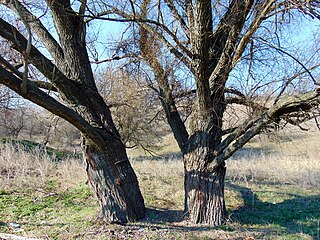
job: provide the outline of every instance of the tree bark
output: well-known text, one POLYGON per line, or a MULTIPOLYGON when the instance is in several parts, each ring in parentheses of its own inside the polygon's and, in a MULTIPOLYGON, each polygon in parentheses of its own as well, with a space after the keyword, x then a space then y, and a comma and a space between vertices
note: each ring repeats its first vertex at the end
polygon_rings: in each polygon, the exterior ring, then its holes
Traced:
POLYGON ((210 225, 217 226, 224 223, 227 215, 224 197, 224 183, 226 168, 224 163, 216 166, 216 168, 208 168, 209 164, 212 160, 214 151, 212 143, 212 138, 208 133, 202 132, 198 132, 189 139, 189 151, 184 155, 185 177, 185 210, 189 217, 191 222, 196 223, 208 224, 210 225))
POLYGON ((144 201, 139 188, 137 178, 131 166, 125 151, 124 145, 118 139, 113 139, 111 146, 106 146, 108 149, 104 152, 97 151, 93 145, 87 144, 85 140, 83 146, 84 155, 87 165, 86 170, 90 184, 94 191, 99 201, 100 206, 103 219, 111 223, 123 223, 135 221, 144 217, 145 215, 145 210, 144 201))
POLYGON ((101 96, 95 91, 84 85, 86 89, 79 85, 79 91, 75 92, 68 92, 67 99, 77 99, 79 104, 71 107, 75 110, 80 113, 96 130, 101 139, 96 138, 92 139, 84 135, 84 140, 83 147, 84 155, 87 165, 86 169, 89 181, 94 190, 99 202, 103 219, 107 222, 114 223, 124 223, 139 220, 145 216, 145 207, 143 198, 140 191, 138 181, 129 161, 124 144, 122 143, 120 135, 116 128, 112 119, 111 113, 101 96), (77 96, 80 92, 82 96, 77 96))
MULTIPOLYGON (((186 202, 190 221, 194 223, 199 223, 206 224, 214 226, 218 226, 224 224, 226 219, 227 214, 224 197, 224 182, 226 170, 225 166, 223 164, 213 172, 209 172, 205 169, 195 169, 185 172, 185 186, 186 202)), ((193 158, 199 159, 199 155, 195 154, 188 157, 193 158)))

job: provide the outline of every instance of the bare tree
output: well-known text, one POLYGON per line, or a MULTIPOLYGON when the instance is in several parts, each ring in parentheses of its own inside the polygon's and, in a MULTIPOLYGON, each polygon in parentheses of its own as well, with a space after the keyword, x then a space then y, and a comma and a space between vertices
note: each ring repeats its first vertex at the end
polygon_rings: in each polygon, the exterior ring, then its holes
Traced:
POLYGON ((133 75, 124 69, 114 68, 108 68, 101 77, 102 78, 98 85, 99 90, 108 103, 109 106, 113 115, 115 124, 125 145, 129 148, 140 147, 148 151, 155 147, 164 135, 168 134, 168 129, 164 127, 159 127, 164 121, 161 106, 156 94, 148 86, 145 81, 141 77, 133 75), (109 79, 109 81, 105 81, 104 78, 109 79))
POLYGON ((8 108, 0 109, 0 129, 1 135, 7 137, 11 137, 17 139, 19 135, 24 128, 26 128, 26 122, 29 116, 26 115, 26 111, 28 110, 22 107, 19 107, 14 109, 12 108, 8 108))
POLYGON ((220 1, 198 0, 193 1, 167 0, 162 1, 140 0, 117 2, 117 5, 107 1, 100 1, 90 13, 92 19, 102 19, 112 21, 130 23, 136 37, 135 42, 139 50, 130 54, 127 50, 117 58, 137 55, 152 72, 157 82, 159 96, 169 124, 183 155, 185 174, 185 210, 189 215, 192 222, 219 225, 225 222, 226 214, 224 195, 225 161, 236 151, 273 122, 285 121, 297 125, 312 116, 312 110, 319 106, 320 100, 319 82, 313 77, 319 65, 319 52, 315 51, 310 55, 313 61, 300 61, 296 54, 282 47, 282 42, 286 37, 280 36, 285 27, 290 26, 295 18, 307 18, 320 19, 319 1, 283 1, 269 0, 265 1, 243 0, 220 1), (175 59, 178 63, 175 67, 188 69, 191 75, 189 81, 194 83, 196 89, 188 89, 184 92, 175 92, 170 75, 173 66, 163 59, 175 59), (229 129, 224 129, 223 118, 227 104, 241 104, 248 107, 252 113, 247 119, 229 129), (185 125, 177 106, 177 100, 193 94, 194 103, 189 128, 185 125), (287 59, 293 60, 287 62, 292 66, 285 71, 280 67, 287 59), (263 92, 264 98, 258 97, 263 92), (223 134, 229 134, 223 139, 223 134))
POLYGON ((1 87, 0 90, 0 107, 1 109, 5 108, 9 108, 8 107, 10 101, 11 95, 9 91, 3 87, 1 87))
POLYGON ((2 8, 10 9, 9 16, 20 19, 24 26, 24 30, 20 30, 21 27, 14 26, 17 21, 0 18, 0 37, 7 42, 11 50, 17 53, 23 61, 22 71, 18 69, 10 58, 3 56, 0 62, 0 83, 8 87, 23 97, 48 110, 54 114, 66 120, 80 130, 83 136, 83 152, 87 165, 86 169, 89 181, 98 198, 104 219, 109 222, 118 222, 123 223, 136 220, 144 217, 145 211, 144 201, 140 192, 137 179, 126 154, 125 147, 113 122, 109 108, 99 93, 96 86, 86 47, 86 25, 84 16, 87 1, 74 2, 61 0, 53 1, 49 0, 40 2, 30 1, 28 5, 21 1, 16 0, 12 1, 2 0, 0 2, 2 8), (33 80, 32 68, 36 69, 45 77, 45 81, 33 80), (51 95, 52 91, 58 91, 58 96, 51 95), (37 49, 34 44, 39 44, 37 49))

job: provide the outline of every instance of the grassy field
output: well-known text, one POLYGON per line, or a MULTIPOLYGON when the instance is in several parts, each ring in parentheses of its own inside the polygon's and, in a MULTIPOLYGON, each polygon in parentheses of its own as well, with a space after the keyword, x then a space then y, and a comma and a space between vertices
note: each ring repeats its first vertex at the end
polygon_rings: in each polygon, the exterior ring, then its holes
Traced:
POLYGON ((54 154, 46 154, 37 148, 27 151, 21 146, 6 144, 0 144, 0 239, 6 239, 11 234, 40 239, 248 239, 319 239, 320 219, 320 181, 319 132, 313 131, 306 133, 289 132, 257 137, 231 159, 227 161, 228 174, 226 182, 226 197, 229 219, 225 226, 217 227, 194 225, 183 219, 183 166, 172 137, 168 136, 162 148, 157 149, 161 157, 142 156, 141 149, 128 152, 138 176, 147 207, 147 217, 141 221, 123 226, 104 224, 98 217, 98 207, 89 187, 86 182, 83 162, 77 158, 68 157, 61 161, 54 161, 54 154))

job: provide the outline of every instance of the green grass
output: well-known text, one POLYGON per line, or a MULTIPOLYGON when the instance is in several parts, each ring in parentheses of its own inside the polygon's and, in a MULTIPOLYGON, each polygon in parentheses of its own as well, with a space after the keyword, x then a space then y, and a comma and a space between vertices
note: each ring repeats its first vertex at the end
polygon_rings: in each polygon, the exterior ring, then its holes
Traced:
POLYGON ((11 144, 16 147, 22 147, 27 151, 31 152, 35 150, 36 149, 40 149, 44 155, 45 154, 46 154, 51 157, 53 161, 60 161, 65 158, 69 156, 74 155, 72 153, 67 151, 63 151, 57 150, 53 148, 45 146, 45 147, 41 144, 33 141, 27 140, 18 140, 1 137, 0 138, 0 144, 7 144, 7 143, 11 144))
MULTIPOLYGON (((38 159, 41 152, 35 151, 37 158, 32 156, 32 151, 24 155, 21 149, 15 153, 9 147, 1 149, 0 162, 0 188, 0 232, 52 239, 195 239, 244 239, 251 237, 258 239, 306 239, 319 240, 320 210, 320 194, 318 173, 320 169, 317 147, 314 151, 312 146, 319 146, 315 136, 312 141, 298 142, 299 138, 291 138, 290 142, 286 142, 279 146, 284 154, 275 156, 272 152, 279 152, 274 142, 261 144, 257 141, 253 142, 240 155, 244 158, 227 161, 228 174, 225 194, 227 207, 230 217, 226 225, 218 227, 195 225, 183 219, 183 164, 178 157, 159 159, 139 158, 133 161, 133 166, 137 174, 147 208, 147 217, 141 221, 123 226, 106 224, 97 219, 99 208, 89 186, 84 183, 86 179, 84 168, 80 160, 53 162, 48 157, 38 159), (24 231, 16 234, 9 223, 19 223, 24 231), (299 143, 292 149, 293 140, 299 143), (252 149, 260 149, 257 153, 252 149), (267 153, 264 149, 271 149, 267 153)), ((166 153, 170 152, 175 147, 171 146, 168 152, 166 147, 160 150, 166 153)))
POLYGON ((236 209, 230 209, 231 217, 233 220, 239 222, 243 228, 245 228, 251 231, 261 232, 265 235, 277 239, 299 239, 303 236, 308 236, 316 239, 319 237, 320 203, 320 190, 310 190, 298 188, 294 186, 280 185, 270 185, 261 183, 247 186, 241 185, 227 184, 228 188, 237 192, 239 198, 243 200, 243 205, 236 209))
POLYGON ((91 191, 87 185, 80 184, 69 190, 64 192, 59 191, 59 185, 55 180, 51 180, 46 183, 45 189, 24 189, 14 190, 10 192, 6 191, 1 191, 0 199, 1 219, 0 232, 5 232, 9 233, 13 231, 9 223, 16 223, 20 224, 24 231, 40 236, 46 234, 52 239, 60 239, 65 237, 69 237, 81 231, 92 224, 92 220, 97 213, 97 208, 96 201, 92 196, 91 191))
POLYGON ((26 233, 40 237, 46 235, 53 239, 74 239, 88 236, 87 230, 91 229, 98 237, 109 236, 110 232, 110 227, 115 229, 116 234, 120 235, 125 231, 129 231, 133 239, 139 236, 143 239, 157 239, 161 237, 168 239, 213 239, 209 236, 226 236, 226 240, 246 235, 255 236, 259 239, 312 239, 316 239, 319 233, 320 205, 320 190, 305 190, 294 186, 280 185, 254 184, 249 185, 226 183, 226 197, 227 205, 230 216, 230 221, 227 225, 215 228, 204 226, 187 226, 182 220, 182 210, 180 204, 164 199, 158 198, 149 192, 144 192, 146 202, 149 207, 146 220, 126 226, 107 226, 100 222, 95 220, 98 212, 98 207, 89 187, 81 183, 65 191, 61 191, 61 183, 55 179, 48 179, 42 189, 35 189, 31 188, 14 190, 0 190, 0 207, 1 211, 0 232, 12 233, 13 229, 9 225, 10 221, 20 224, 26 233), (159 206, 165 207, 160 210, 159 206), (169 208, 178 210, 169 210, 169 208))

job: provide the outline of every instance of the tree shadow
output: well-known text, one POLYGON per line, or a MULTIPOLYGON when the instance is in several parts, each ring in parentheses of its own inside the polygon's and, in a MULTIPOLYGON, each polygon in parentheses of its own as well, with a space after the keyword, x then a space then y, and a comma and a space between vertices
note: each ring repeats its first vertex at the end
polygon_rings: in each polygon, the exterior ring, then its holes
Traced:
POLYGON ((144 221, 152 223, 169 223, 182 222, 184 219, 183 211, 181 210, 172 210, 164 208, 147 208, 146 211, 146 217, 144 220, 144 221))
MULTIPOLYGON (((291 198, 278 203, 266 202, 261 201, 257 195, 249 188, 229 183, 225 185, 230 189, 239 193, 244 201, 244 206, 230 212, 231 219, 236 221, 245 226, 249 225, 248 228, 258 228, 263 231, 269 232, 274 231, 279 233, 284 232, 291 234, 302 233, 307 234, 314 237, 314 239, 319 239, 320 204, 320 195, 308 196, 307 197, 295 194, 284 193, 291 198)), ((276 192, 272 191, 273 194, 283 194, 283 192, 276 192)), ((265 193, 269 193, 266 190, 265 193)))
POLYGON ((202 232, 213 230, 221 229, 225 229, 224 227, 216 227, 205 225, 197 225, 188 223, 182 210, 172 210, 164 208, 156 208, 150 207, 146 209, 146 217, 138 222, 132 224, 135 226, 141 228, 150 228, 154 230, 159 230, 163 229, 181 232, 191 232, 195 231, 202 232))

